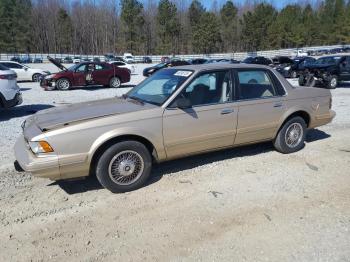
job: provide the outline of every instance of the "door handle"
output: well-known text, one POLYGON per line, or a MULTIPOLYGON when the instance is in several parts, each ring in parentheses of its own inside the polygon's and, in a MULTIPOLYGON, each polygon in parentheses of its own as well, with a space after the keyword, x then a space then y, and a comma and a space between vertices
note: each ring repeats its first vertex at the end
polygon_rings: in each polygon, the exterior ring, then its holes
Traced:
POLYGON ((273 105, 275 106, 273 107, 278 108, 283 106, 283 103, 282 102, 278 102, 273 105))
POLYGON ((221 112, 222 115, 229 114, 233 113, 234 111, 234 109, 223 109, 221 112))

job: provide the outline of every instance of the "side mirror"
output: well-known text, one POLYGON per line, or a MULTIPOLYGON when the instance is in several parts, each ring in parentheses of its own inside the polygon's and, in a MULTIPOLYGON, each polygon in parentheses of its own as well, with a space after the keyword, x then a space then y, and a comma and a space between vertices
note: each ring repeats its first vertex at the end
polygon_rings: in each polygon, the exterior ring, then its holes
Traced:
POLYGON ((179 108, 180 109, 187 109, 192 107, 191 101, 189 99, 181 97, 182 98, 178 98, 175 103, 175 106, 179 108))
POLYGON ((23 70, 28 71, 28 68, 26 67, 23 68, 25 69, 23 70))

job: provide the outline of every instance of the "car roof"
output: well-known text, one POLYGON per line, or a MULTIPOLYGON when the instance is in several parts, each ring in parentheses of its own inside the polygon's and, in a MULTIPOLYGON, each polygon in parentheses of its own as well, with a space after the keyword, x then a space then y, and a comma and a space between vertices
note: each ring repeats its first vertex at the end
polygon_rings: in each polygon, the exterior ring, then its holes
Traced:
POLYGON ((208 64, 190 65, 178 66, 176 67, 168 68, 165 70, 172 69, 188 70, 199 71, 211 70, 230 69, 271 69, 270 67, 262 65, 252 64, 236 64, 218 63, 214 63, 212 64, 208 64))

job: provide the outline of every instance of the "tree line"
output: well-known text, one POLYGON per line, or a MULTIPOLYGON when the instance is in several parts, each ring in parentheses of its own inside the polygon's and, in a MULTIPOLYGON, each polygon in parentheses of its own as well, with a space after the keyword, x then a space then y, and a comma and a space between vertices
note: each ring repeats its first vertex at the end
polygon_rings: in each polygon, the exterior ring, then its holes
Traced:
POLYGON ((177 54, 252 51, 319 45, 350 44, 350 0, 327 0, 314 2, 300 1, 296 4, 288 4, 280 10, 265 1, 254 1, 246 0, 243 4, 232 1, 225 1, 220 5, 214 0, 211 8, 206 8, 199 0, 106 0, 102 1, 90 0, 71 1, 67 0, 0 0, 0 53, 60 53, 95 54, 131 52, 135 54, 177 54))

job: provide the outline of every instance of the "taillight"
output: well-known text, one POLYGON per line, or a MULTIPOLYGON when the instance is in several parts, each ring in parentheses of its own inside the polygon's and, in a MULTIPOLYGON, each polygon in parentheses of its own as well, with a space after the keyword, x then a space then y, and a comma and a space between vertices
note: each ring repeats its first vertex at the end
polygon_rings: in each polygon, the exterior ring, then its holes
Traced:
POLYGON ((9 80, 13 80, 17 78, 17 75, 15 74, 8 74, 4 75, 0 75, 0 79, 9 80))

